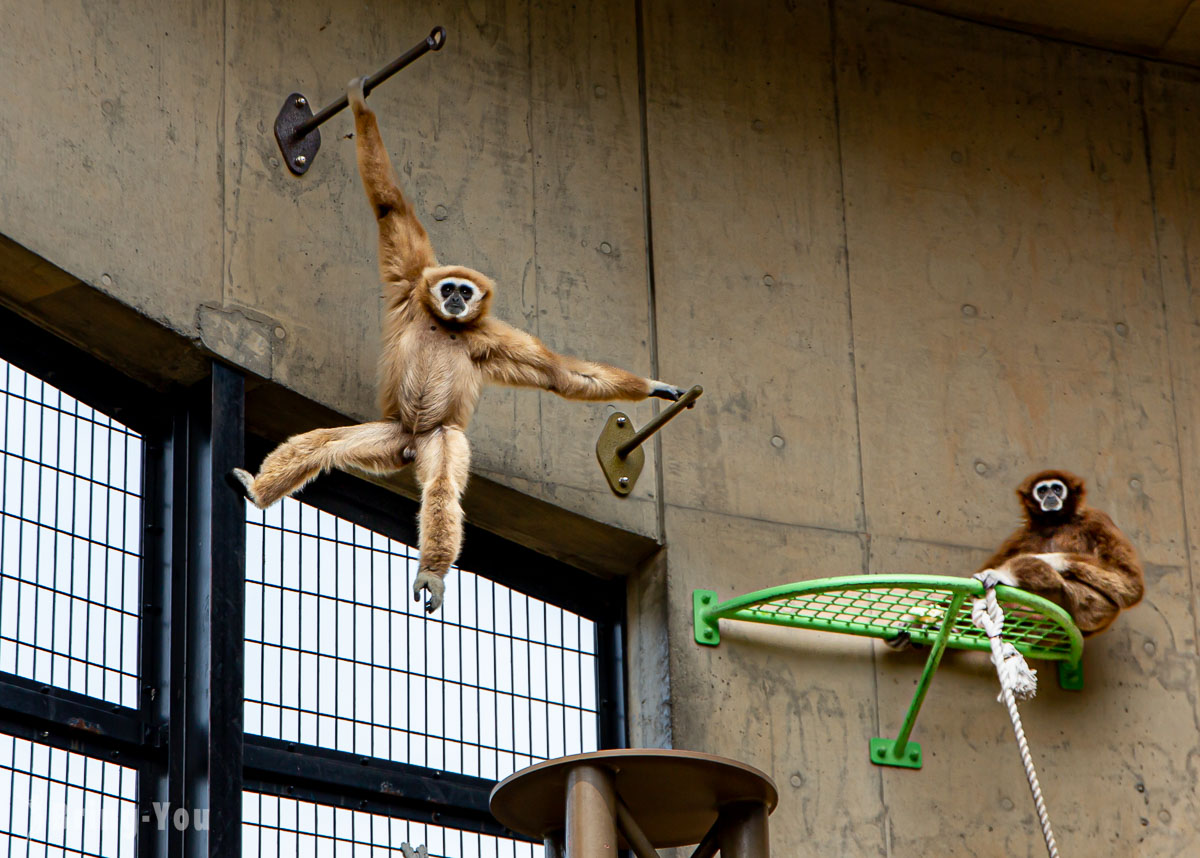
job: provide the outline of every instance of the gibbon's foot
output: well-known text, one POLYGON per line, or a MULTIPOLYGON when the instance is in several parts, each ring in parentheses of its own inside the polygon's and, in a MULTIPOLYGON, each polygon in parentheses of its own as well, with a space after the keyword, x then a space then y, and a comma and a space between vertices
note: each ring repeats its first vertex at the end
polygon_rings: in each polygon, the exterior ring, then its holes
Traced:
POLYGON ((347 87, 347 95, 349 103, 355 110, 363 109, 366 106, 365 101, 364 86, 365 78, 360 76, 355 78, 348 82, 347 87))
POLYGON ((414 849, 406 843, 402 843, 401 848, 404 858, 427 858, 427 849, 425 845, 421 845, 414 849))
POLYGON ((244 469, 235 468, 226 477, 227 482, 248 500, 261 510, 266 508, 259 500, 253 488, 254 476, 244 469))
POLYGON ((414 578, 413 589, 414 601, 420 601, 422 589, 427 590, 429 595, 425 608, 427 614, 435 611, 441 606, 445 590, 445 584, 443 578, 431 572, 423 570, 414 578))
POLYGON ((889 639, 885 639, 884 642, 889 648, 895 651, 903 651, 908 649, 912 646, 911 637, 908 631, 902 631, 895 636, 889 639))
POLYGON ((687 392, 685 389, 676 387, 659 381, 653 381, 649 396, 666 399, 673 401, 677 401, 687 392))
POLYGON ((921 652, 926 648, 924 644, 913 642, 909 631, 903 631, 891 639, 884 639, 885 645, 897 652, 911 650, 915 652, 921 652))

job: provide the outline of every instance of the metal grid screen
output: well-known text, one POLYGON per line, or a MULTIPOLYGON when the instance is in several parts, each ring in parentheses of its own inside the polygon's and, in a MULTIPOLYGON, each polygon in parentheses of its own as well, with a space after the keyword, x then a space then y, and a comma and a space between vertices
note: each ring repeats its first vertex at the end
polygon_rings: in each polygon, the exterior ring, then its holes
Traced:
POLYGON ((414 548, 290 498, 263 513, 247 503, 246 680, 246 733, 497 780, 538 760, 597 749, 598 735, 595 625, 591 621, 463 570, 453 569, 448 577, 446 602, 437 614, 427 616, 410 594, 418 558, 414 548))
POLYGON ((347 855, 365 858, 399 858, 403 842, 413 846, 426 845, 429 858, 540 858, 544 853, 541 845, 414 822, 388 816, 246 791, 243 806, 243 858, 322 858, 347 855))
MULTIPOLYGON (((915 642, 930 643, 935 638, 953 599, 954 593, 927 587, 882 587, 869 589, 839 589, 791 596, 743 609, 741 618, 801 626, 808 628, 884 637, 906 630, 915 642)), ((1060 658, 1071 653, 1071 640, 1067 633, 1054 619, 1024 606, 1004 603, 1005 619, 1004 638, 1027 656, 1060 658)), ((948 640, 950 647, 987 651, 990 646, 985 633, 973 624, 969 601, 954 618, 948 640)))
POLYGON ((137 433, 11 364, 0 359, 0 671, 129 707, 138 706, 138 669, 141 503, 143 441, 137 433))
POLYGON ((124 858, 135 854, 139 819, 137 804, 137 771, 109 762, 0 734, 0 853, 13 858, 41 858, 45 856, 97 856, 124 858))

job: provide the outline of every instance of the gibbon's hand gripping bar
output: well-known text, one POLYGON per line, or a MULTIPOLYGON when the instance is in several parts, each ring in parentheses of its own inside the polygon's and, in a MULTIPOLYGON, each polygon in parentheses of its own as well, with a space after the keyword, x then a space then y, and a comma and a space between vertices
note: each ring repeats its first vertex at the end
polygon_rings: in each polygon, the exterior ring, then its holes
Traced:
MULTIPOLYGON (((300 93, 294 92, 288 96, 275 121, 274 133, 285 162, 292 173, 298 177, 306 172, 320 147, 319 126, 348 106, 348 100, 345 94, 313 115, 307 98, 300 93)), ((446 40, 446 32, 442 26, 436 26, 424 40, 364 80, 364 96, 391 76, 428 52, 441 50, 446 40)))
POLYGON ((629 416, 622 412, 615 412, 611 414, 597 441, 596 450, 598 460, 612 491, 622 498, 631 493, 643 468, 645 456, 641 445, 685 408, 692 408, 704 389, 696 384, 639 430, 634 431, 629 416))

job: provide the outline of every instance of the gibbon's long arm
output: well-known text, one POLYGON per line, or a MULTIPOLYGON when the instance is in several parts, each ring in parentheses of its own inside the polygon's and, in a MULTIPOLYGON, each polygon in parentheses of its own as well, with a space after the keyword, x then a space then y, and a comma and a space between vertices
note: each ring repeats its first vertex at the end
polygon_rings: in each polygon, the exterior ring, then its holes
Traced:
POLYGON ((399 187, 373 111, 366 106, 362 90, 363 78, 356 78, 347 87, 348 99, 355 117, 357 162, 368 200, 377 219, 379 230, 379 262, 381 279, 386 283, 412 289, 424 269, 438 263, 426 231, 399 187))
POLYGON ((642 400, 652 395, 675 400, 683 393, 681 389, 604 364, 555 353, 530 334, 490 318, 485 326, 481 326, 473 356, 489 382, 501 385, 535 387, 553 392, 565 398, 585 401, 642 400))

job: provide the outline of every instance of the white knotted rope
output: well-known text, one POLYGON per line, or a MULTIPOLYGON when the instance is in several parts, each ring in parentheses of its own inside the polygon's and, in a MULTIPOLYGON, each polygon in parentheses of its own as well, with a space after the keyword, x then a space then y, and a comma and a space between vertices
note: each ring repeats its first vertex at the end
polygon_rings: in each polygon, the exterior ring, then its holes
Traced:
POLYGON ((1012 644, 1003 641, 1000 636, 1003 628, 1004 616, 995 595, 995 580, 990 576, 981 578, 986 589, 985 598, 973 600, 972 619, 975 625, 986 632, 991 645, 992 657, 1001 685, 1001 693, 998 698, 1007 707, 1043 833, 1050 858, 1058 858, 1059 854, 1040 786, 1015 700, 1032 698, 1036 693, 1037 683, 1036 672, 1030 669, 1024 659, 1012 644))

